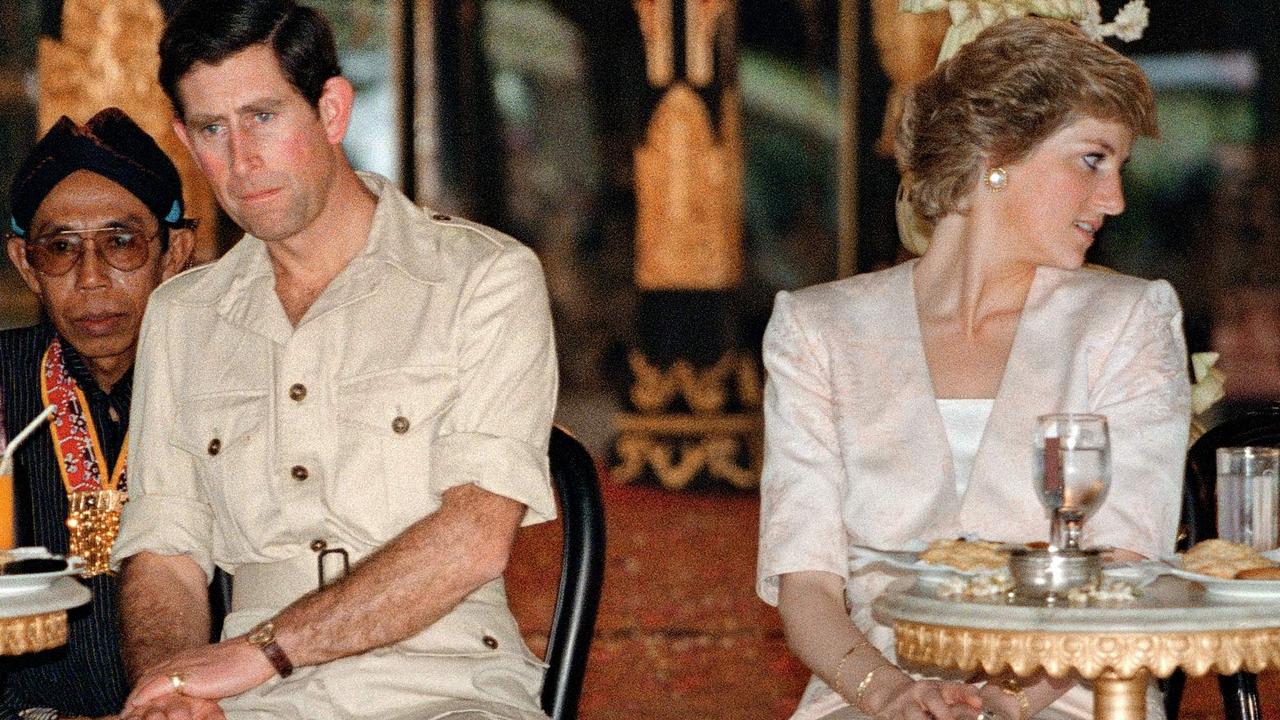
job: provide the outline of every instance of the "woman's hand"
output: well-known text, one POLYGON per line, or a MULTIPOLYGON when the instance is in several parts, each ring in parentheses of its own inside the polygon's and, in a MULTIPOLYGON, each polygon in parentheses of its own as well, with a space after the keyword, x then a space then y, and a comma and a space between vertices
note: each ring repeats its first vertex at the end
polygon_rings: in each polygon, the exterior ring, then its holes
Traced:
MULTIPOLYGON (((915 680, 904 673, 898 673, 897 682, 888 683, 869 689, 859 710, 887 720, 970 720, 984 707, 977 687, 963 683, 938 680, 915 680)), ((1012 715, 1008 720, 1013 720, 1018 716, 1012 715)))
POLYGON ((1005 720, 1021 720, 1023 713, 1023 709, 1017 695, 1004 691, 994 683, 988 683, 978 691, 981 701, 981 707, 990 711, 994 711, 1005 720))
POLYGON ((1071 676, 1060 678, 1052 678, 1041 672, 1027 678, 1014 678, 1008 675, 995 677, 987 677, 979 692, 985 708, 996 712, 1003 720, 1022 720, 1033 717, 1042 710, 1050 705, 1070 689, 1077 681, 1071 676))
POLYGON ((1103 555, 1104 562, 1139 562, 1147 559, 1147 557, 1134 551, 1122 548, 1112 548, 1103 555))

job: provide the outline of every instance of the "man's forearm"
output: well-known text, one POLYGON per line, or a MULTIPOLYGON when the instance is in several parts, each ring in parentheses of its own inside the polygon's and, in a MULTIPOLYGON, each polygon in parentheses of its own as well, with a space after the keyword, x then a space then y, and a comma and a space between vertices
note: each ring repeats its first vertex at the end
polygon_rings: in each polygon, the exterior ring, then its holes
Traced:
POLYGON ((443 617, 471 592, 502 574, 525 506, 513 500, 467 485, 446 490, 440 510, 409 527, 399 536, 355 567, 348 576, 320 591, 304 596, 281 612, 275 619, 277 640, 295 665, 315 665, 387 645, 411 637, 443 617))
POLYGON ((210 629, 210 616, 207 591, 207 578, 202 568, 186 556, 164 556, 143 552, 124 561, 121 582, 121 616, 122 650, 126 668, 131 682, 136 682, 143 672, 185 649, 208 643, 210 629))

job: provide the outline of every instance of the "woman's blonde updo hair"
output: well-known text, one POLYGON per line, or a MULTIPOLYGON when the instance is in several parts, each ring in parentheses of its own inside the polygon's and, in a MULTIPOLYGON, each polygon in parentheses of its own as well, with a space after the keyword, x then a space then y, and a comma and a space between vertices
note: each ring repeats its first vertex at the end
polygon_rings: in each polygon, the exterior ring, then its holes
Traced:
POLYGON ((1159 136, 1152 90, 1140 67, 1111 48, 1087 38, 1075 25, 1062 21, 1023 17, 1005 20, 989 28, 932 71, 907 97, 896 137, 896 157, 916 219, 929 229, 944 215, 965 209, 967 197, 987 162, 991 167, 1019 162, 1047 137, 1079 118, 1089 117, 1122 123, 1136 135, 1159 136))

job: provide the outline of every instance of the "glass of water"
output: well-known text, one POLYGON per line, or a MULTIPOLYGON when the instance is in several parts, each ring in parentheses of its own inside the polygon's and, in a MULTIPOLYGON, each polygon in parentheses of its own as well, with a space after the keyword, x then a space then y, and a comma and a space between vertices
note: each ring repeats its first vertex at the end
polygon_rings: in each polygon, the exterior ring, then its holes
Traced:
POLYGON ((1079 549, 1083 525, 1087 517, 1101 506, 1109 489, 1111 468, 1109 434, 1106 416, 1073 413, 1040 416, 1037 421, 1034 449, 1035 481, 1041 502, 1050 512, 1052 521, 1050 542, 1053 547, 1061 549, 1079 549))
POLYGON ((1280 507, 1280 449, 1259 447, 1226 447, 1217 449, 1217 478, 1216 483, 1218 535, 1220 539, 1247 545, 1259 551, 1273 550, 1280 542, 1280 520, 1277 516, 1280 507))

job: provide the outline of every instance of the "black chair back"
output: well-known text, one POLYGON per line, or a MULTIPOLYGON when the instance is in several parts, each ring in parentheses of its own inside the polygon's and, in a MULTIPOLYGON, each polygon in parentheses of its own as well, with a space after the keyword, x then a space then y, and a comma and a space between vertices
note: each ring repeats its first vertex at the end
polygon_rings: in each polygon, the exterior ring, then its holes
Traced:
POLYGON ((562 564, 555 609, 549 633, 546 654, 548 666, 541 697, 543 710, 554 720, 572 720, 576 719, 589 650, 594 631, 604 571, 605 545, 604 511, 595 463, 581 443, 561 428, 554 426, 550 437, 549 454, 551 475, 559 497, 563 536, 562 564))
POLYGON ((210 642, 215 643, 220 640, 225 617, 231 612, 232 584, 232 576, 219 567, 215 567, 213 576, 209 588, 210 617, 211 621, 211 633, 210 642))
MULTIPOLYGON (((1280 402, 1246 411, 1210 429, 1191 446, 1187 455, 1183 500, 1176 548, 1181 552, 1201 541, 1217 537, 1216 516, 1216 450, 1221 447, 1244 446, 1280 446, 1280 402)), ((1253 673, 1242 672, 1218 678, 1227 720, 1257 720, 1261 718, 1256 677, 1253 673)), ((1164 683, 1166 716, 1172 720, 1178 717, 1186 676, 1179 670, 1164 683)))

